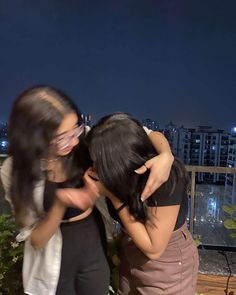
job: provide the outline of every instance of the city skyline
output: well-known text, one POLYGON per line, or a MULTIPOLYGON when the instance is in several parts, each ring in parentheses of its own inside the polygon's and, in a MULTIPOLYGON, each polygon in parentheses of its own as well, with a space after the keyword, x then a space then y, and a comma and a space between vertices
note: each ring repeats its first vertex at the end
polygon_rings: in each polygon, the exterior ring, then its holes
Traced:
MULTIPOLYGON (((223 131, 228 133, 232 133, 236 134, 236 126, 231 126, 230 128, 226 129, 220 127, 216 127, 208 125, 200 124, 193 126, 184 126, 184 125, 180 123, 179 125, 175 124, 176 123, 171 120, 169 122, 165 122, 162 124, 161 124, 157 121, 155 119, 149 118, 136 118, 140 123, 144 123, 145 127, 146 125, 146 121, 149 120, 152 122, 154 122, 154 125, 158 126, 158 128, 149 128, 155 131, 156 130, 165 130, 169 124, 173 124, 177 129, 183 128, 188 129, 197 129, 200 127, 208 127, 213 129, 211 130, 223 130, 223 131)), ((8 121, 1 120, 1 117, 0 119, 0 125, 8 125, 8 121)), ((96 123, 93 120, 93 119, 89 122, 88 122, 91 126, 96 123)), ((92 115, 90 114, 86 115, 92 117, 92 115)))
MULTIPOLYGON (((173 120, 169 120, 171 121, 161 123, 154 119, 155 118, 151 118, 145 117, 147 118, 135 118, 142 124, 147 125, 148 120, 150 124, 157 126, 157 128, 151 128, 149 129, 156 130, 165 130, 170 127, 168 126, 173 124, 177 129, 183 128, 188 129, 197 129, 200 127, 208 127, 213 129, 211 130, 219 130, 219 131, 223 130, 223 131, 228 133, 232 133, 236 134, 236 124, 233 126, 231 126, 227 129, 220 126, 216 126, 216 127, 208 125, 201 124, 201 122, 200 122, 196 125, 186 126, 181 123, 180 124, 176 124, 173 120)), ((90 114, 82 114, 83 117, 91 117, 91 121, 88 121, 88 119, 85 119, 85 123, 86 122, 91 126, 97 122, 93 120, 93 115, 89 113, 90 114)), ((8 120, 2 120, 0 117, 0 125, 8 125, 8 120)))
POLYGON ((102 116, 115 111, 125 111, 140 120, 150 117, 164 125, 171 121, 180 126, 192 127, 200 125, 207 125, 227 130, 236 125, 236 90, 235 86, 236 54, 236 19, 233 14, 236 9, 236 1, 219 1, 207 0, 201 3, 184 0, 176 1, 146 1, 142 0, 130 1, 72 1, 69 6, 66 1, 46 1, 34 2, 26 0, 23 5, 21 1, 2 1, 0 12, 0 34, 1 38, 0 59, 1 63, 0 72, 1 81, 0 96, 0 119, 7 121, 13 101, 20 92, 35 84, 49 84, 62 89, 71 96, 84 113, 92 112, 95 123, 102 116))

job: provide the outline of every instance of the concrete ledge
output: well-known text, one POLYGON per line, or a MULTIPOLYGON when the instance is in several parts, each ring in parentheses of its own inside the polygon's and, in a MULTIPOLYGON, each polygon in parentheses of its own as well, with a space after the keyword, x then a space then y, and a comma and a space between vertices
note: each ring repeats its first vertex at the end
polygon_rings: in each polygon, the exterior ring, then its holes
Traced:
MULTIPOLYGON (((228 276, 230 272, 228 266, 225 256, 219 253, 219 251, 215 250, 211 250, 199 249, 200 264, 199 269, 199 273, 209 275, 211 275, 228 276)), ((231 271, 233 276, 236 276, 236 252, 224 252, 227 256, 227 257, 231 271)))

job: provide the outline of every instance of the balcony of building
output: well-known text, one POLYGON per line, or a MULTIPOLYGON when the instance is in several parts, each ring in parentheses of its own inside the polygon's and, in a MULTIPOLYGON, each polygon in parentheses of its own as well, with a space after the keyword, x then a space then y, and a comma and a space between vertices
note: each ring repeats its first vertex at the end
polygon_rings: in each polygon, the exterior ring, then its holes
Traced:
MULTIPOLYGON (((236 168, 220 167, 194 166, 185 166, 189 172, 191 183, 189 194, 189 212, 187 220, 189 225, 189 228, 193 236, 200 245, 199 248, 200 264, 198 282, 198 292, 207 295, 216 295, 221 294, 236 295, 236 230, 230 230, 225 227, 225 223, 226 219, 236 220, 236 210, 230 214, 225 212, 225 208, 232 208, 233 205, 236 205, 236 168), (232 236, 235 232, 235 237, 232 236)), ((7 211, 8 207, 3 198, 4 194, 0 183, 0 215, 7 211)), ((0 167, 2 162, 6 155, 0 157, 0 167)))

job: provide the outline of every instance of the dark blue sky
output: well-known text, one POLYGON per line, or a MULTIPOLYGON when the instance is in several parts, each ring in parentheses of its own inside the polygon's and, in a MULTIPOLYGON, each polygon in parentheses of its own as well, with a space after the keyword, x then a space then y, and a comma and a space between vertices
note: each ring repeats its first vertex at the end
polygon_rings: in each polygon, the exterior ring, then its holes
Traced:
POLYGON ((42 0, 38 1, 26 0, 0 0, 0 119, 6 121, 13 101, 17 94, 26 88, 35 84, 51 84, 62 89, 70 95, 85 113, 92 113, 95 120, 108 113, 115 111, 127 111, 140 120, 149 117, 163 124, 171 120, 178 125, 183 124, 187 127, 206 124, 221 128, 228 128, 236 123, 236 1, 208 0, 197 1, 185 0, 164 0, 160 1, 138 0, 93 0, 42 0))

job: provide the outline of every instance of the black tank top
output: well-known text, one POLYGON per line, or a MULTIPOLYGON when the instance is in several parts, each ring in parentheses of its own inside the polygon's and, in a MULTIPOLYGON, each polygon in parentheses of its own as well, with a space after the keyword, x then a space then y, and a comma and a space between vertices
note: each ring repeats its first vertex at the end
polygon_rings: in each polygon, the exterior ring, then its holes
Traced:
MULTIPOLYGON (((180 205, 180 209, 178 215, 174 230, 176 230, 180 228, 185 223, 187 215, 188 209, 188 196, 186 191, 186 187, 185 180, 181 177, 175 187, 174 191, 169 194, 166 194, 164 188, 164 184, 150 197, 147 200, 147 206, 150 207, 160 207, 165 206, 180 205)), ((122 223, 111 202, 107 197, 106 199, 109 213, 113 218, 114 219, 122 224, 122 223)), ((170 178, 167 180, 170 181, 170 178)))
MULTIPOLYGON (((45 211, 48 212, 52 206, 55 196, 56 198, 55 193, 56 189, 60 188, 64 188, 68 187, 67 182, 62 182, 56 183, 58 182, 52 182, 48 180, 46 180, 45 183, 44 197, 43 206, 45 211)), ((67 220, 68 219, 79 215, 83 213, 84 211, 81 210, 76 208, 72 208, 68 207, 63 217, 63 220, 67 220)))

